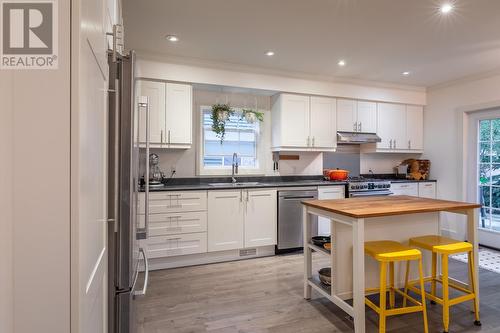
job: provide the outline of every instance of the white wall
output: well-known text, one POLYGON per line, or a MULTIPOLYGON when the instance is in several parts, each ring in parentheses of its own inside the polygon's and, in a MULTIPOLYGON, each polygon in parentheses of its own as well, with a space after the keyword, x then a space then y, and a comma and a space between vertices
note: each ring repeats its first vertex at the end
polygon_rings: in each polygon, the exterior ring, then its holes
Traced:
POLYGON ((411 158, 420 158, 420 154, 412 154, 390 153, 361 153, 360 158, 360 174, 368 174, 371 169, 375 174, 388 173, 395 173, 394 167, 398 165, 402 161, 411 158))
POLYGON ((6 72, 0 72, 0 99, 2 102, 0 116, 0 225, 0 260, 0 297, 0 332, 13 332, 13 291, 14 287, 13 280, 13 221, 13 167, 14 163, 13 158, 13 114, 13 72, 6 72))
POLYGON ((370 100, 385 102, 392 102, 422 105, 426 105, 426 94, 425 89, 418 87, 399 86, 393 85, 389 87, 373 84, 363 84, 341 83, 275 75, 273 74, 247 72, 220 68, 213 68, 190 64, 171 63, 163 59, 149 60, 139 53, 138 68, 138 77, 186 82, 255 89, 260 89, 279 92, 300 93, 307 94, 370 100))
POLYGON ((26 333, 37 332, 68 333, 70 328, 70 260, 69 256, 70 248, 69 238, 70 228, 69 194, 70 172, 69 131, 70 115, 70 53, 70 1, 58 1, 59 70, 0 70, 0 256, 0 333, 26 333))
MULTIPOLYGON (((431 159, 431 177, 439 180, 437 191, 437 197, 454 200, 466 200, 465 191, 463 161, 463 110, 480 110, 500 104, 500 96, 499 92, 500 82, 500 75, 493 76, 460 82, 451 83, 445 86, 428 89, 428 103, 424 116, 424 126, 425 154, 421 157, 431 159)), ((465 231, 462 219, 448 213, 443 220, 443 226, 452 236, 463 237, 465 231)))

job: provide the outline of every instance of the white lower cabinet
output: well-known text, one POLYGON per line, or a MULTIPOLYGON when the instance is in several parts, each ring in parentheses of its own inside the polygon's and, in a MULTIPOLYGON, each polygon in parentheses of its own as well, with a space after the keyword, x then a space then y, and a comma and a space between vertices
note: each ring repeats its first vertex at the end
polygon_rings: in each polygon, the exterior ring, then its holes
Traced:
MULTIPOLYGON (((170 191, 166 192, 160 191, 158 192, 151 192, 149 196, 149 214, 155 214, 170 213, 192 211, 206 211, 207 207, 207 191, 170 191)), ((145 198, 144 193, 141 193, 139 199, 139 212, 144 214, 145 202, 145 198)))
POLYGON ((243 248, 244 242, 244 210, 242 190, 220 190, 208 192, 208 252, 243 248))
POLYGON ((276 244, 277 232, 277 202, 275 189, 244 189, 240 190, 225 190, 209 191, 208 196, 208 252, 219 251, 261 246, 272 245, 276 244))
POLYGON ((419 197, 435 199, 437 195, 436 188, 436 183, 434 182, 422 182, 424 183, 419 183, 418 186, 419 197))
MULTIPOLYGON (((148 238, 145 242, 149 258, 157 258, 202 253, 207 253, 207 191, 172 191, 162 192, 151 192, 149 198, 149 213, 148 238)), ((140 226, 145 226, 145 194, 140 192, 139 201, 139 213, 138 217, 140 226)))
MULTIPOLYGON (((322 186, 318 188, 318 199, 321 200, 336 199, 340 199, 345 198, 345 186, 322 186)), ((318 235, 328 236, 332 235, 330 229, 331 224, 329 219, 321 217, 318 217, 318 235)))
POLYGON ((277 244, 277 191, 273 189, 272 190, 264 189, 262 190, 244 190, 246 200, 244 222, 244 248, 272 245, 277 244))
MULTIPOLYGON (((150 214, 149 225, 149 237, 177 234, 194 233, 207 231, 207 214, 205 210, 201 212, 183 212, 163 214, 150 214)), ((140 219, 141 225, 144 225, 144 215, 140 215, 140 219)))
POLYGON ((418 187, 418 183, 391 183, 391 193, 392 191, 394 195, 405 195, 418 197, 419 196, 418 187))
POLYGON ((426 198, 432 198, 432 199, 436 198, 436 182, 410 182, 408 183, 391 183, 391 191, 396 195, 406 195, 419 197, 426 198))
POLYGON ((203 233, 195 233, 174 235, 162 236, 153 236, 148 238, 147 245, 148 258, 157 258, 202 253, 207 252, 207 235, 204 231, 203 233))

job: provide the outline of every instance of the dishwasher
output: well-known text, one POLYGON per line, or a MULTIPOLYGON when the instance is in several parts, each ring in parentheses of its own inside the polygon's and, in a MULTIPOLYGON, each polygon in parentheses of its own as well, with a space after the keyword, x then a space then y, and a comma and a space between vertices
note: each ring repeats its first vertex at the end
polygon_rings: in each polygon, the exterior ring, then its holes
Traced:
MULTIPOLYGON (((283 253, 303 249, 303 233, 302 206, 301 201, 306 200, 317 199, 318 195, 317 187, 302 187, 300 188, 291 188, 278 191, 278 239, 276 249, 276 253, 283 253)), ((317 235, 317 217, 314 215, 312 225, 312 235, 317 235)))

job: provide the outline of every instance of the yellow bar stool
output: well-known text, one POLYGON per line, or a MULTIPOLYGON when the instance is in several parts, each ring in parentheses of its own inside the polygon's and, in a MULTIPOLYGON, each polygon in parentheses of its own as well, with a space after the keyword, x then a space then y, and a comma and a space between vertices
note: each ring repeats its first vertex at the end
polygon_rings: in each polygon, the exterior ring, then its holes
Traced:
MULTIPOLYGON (((426 294, 427 298, 430 299, 432 304, 438 303, 443 306, 443 322, 444 332, 447 333, 449 329, 449 307, 466 301, 473 300, 475 317, 474 325, 481 326, 479 315, 479 303, 475 291, 476 284, 474 270, 473 248, 472 244, 437 235, 421 236, 422 237, 409 238, 410 246, 421 248, 432 252, 432 272, 431 277, 424 280, 431 283, 431 292, 426 294), (448 259, 450 255, 466 252, 468 255, 469 290, 454 283, 449 280, 448 259), (442 267, 442 280, 437 275, 437 255, 441 255, 442 267), (462 292, 466 294, 450 299, 449 297, 449 287, 462 292), (442 298, 439 298, 436 294, 436 283, 442 283, 442 298)), ((418 289, 414 285, 418 281, 408 282, 408 273, 406 277, 408 289, 420 293, 422 289, 418 289)))
POLYGON ((379 332, 382 333, 386 331, 386 317, 396 315, 418 312, 423 312, 424 333, 428 333, 428 329, 424 286, 424 279, 422 265, 422 253, 417 249, 411 248, 398 242, 386 240, 376 241, 365 242, 365 254, 371 256, 380 263, 380 287, 375 289, 367 289, 367 294, 379 290, 379 307, 367 298, 365 298, 365 304, 379 314, 379 332), (408 261, 407 266, 412 259, 418 261, 419 267, 420 284, 422 289, 421 296, 421 302, 408 295, 407 289, 403 292, 395 287, 394 280, 394 263, 400 261, 408 261), (403 298, 415 304, 414 306, 406 306, 406 301, 403 307, 395 308, 395 293, 400 294, 403 298), (386 298, 387 290, 389 290, 389 303, 390 309, 387 309, 386 298), (389 266, 389 275, 390 283, 387 287, 387 266, 389 266))

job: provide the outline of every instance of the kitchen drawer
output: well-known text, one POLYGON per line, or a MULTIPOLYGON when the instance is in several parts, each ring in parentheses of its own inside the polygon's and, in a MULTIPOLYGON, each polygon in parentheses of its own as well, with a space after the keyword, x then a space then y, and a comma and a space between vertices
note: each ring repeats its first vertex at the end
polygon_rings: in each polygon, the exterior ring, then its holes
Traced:
POLYGON ((390 191, 395 195, 405 195, 418 197, 419 193, 418 188, 418 184, 416 183, 391 183, 391 187, 390 191))
MULTIPOLYGON (((203 211, 207 209, 207 191, 188 191, 184 192, 151 192, 149 197, 150 203, 149 210, 150 214, 157 214, 177 212, 199 211, 203 211)), ((139 214, 144 214, 145 202, 145 194, 141 193, 139 205, 139 214)))
POLYGON ((207 233, 192 233, 190 234, 184 234, 164 236, 152 236, 147 241, 147 250, 149 258, 156 258, 203 253, 207 252, 207 233))
POLYGON ((419 197, 436 199, 436 183, 432 182, 425 182, 423 183, 419 183, 418 185, 419 193, 419 197))
MULTIPOLYGON (((201 212, 185 212, 161 214, 150 214, 149 225, 149 236, 156 236, 203 232, 207 232, 207 213, 203 211, 201 212)), ((144 215, 139 216, 141 225, 144 225, 144 215)))
POLYGON ((318 187, 318 199, 336 199, 345 198, 345 186, 343 185, 337 185, 333 186, 322 186, 318 187))

